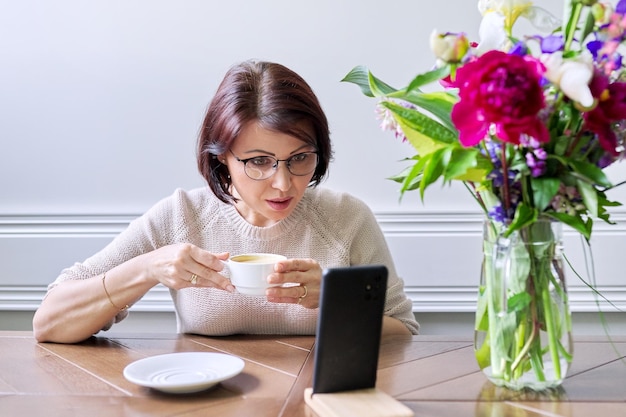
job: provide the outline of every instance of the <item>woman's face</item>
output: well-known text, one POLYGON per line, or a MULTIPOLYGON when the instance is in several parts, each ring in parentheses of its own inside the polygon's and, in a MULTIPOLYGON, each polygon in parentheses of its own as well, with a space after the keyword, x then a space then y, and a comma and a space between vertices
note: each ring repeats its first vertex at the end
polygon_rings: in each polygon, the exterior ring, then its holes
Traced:
POLYGON ((233 143, 229 152, 221 156, 222 161, 228 168, 232 183, 232 195, 239 200, 235 205, 239 213, 252 225, 264 227, 272 225, 289 216, 301 199, 314 174, 314 170, 309 174, 302 176, 298 176, 291 174, 287 167, 287 163, 283 161, 279 163, 272 176, 266 179, 254 180, 244 172, 244 163, 236 159, 245 160, 251 158, 263 156, 270 156, 280 160, 285 160, 297 154, 316 151, 315 147, 293 136, 264 129, 255 120, 245 125, 243 129, 233 143))

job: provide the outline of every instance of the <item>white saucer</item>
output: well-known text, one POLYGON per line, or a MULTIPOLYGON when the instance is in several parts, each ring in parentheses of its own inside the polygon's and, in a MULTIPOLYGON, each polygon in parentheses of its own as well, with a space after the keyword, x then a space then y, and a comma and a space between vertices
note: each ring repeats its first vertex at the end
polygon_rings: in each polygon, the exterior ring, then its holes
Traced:
POLYGON ((192 393, 201 391, 209 388, 240 373, 244 367, 244 361, 237 357, 227 354, 207 352, 181 352, 154 356, 138 360, 126 366, 123 372, 125 378, 130 381, 139 385, 170 393, 192 393))

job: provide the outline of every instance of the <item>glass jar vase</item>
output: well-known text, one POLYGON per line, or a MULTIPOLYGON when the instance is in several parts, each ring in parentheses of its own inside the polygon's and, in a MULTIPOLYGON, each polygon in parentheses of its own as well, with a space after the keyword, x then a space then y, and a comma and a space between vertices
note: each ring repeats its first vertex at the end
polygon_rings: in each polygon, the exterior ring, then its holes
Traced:
POLYGON ((490 381, 496 385, 518 390, 524 389, 541 390, 559 386, 565 377, 572 359, 573 347, 571 332, 571 321, 562 255, 562 224, 548 219, 540 219, 530 225, 505 237, 496 223, 485 220, 483 234, 483 259, 477 305, 474 342, 475 354, 478 364, 490 381))

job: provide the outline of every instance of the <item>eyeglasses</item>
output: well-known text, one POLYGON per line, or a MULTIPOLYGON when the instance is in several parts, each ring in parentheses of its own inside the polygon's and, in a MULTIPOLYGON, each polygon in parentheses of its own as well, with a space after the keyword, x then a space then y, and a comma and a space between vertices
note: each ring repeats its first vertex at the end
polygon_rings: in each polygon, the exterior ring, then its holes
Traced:
POLYGON ((315 152, 305 152, 296 154, 286 159, 277 159, 271 156, 259 156, 245 159, 241 159, 235 155, 231 150, 229 150, 236 160, 244 164, 244 171, 248 177, 254 180, 262 180, 270 178, 276 172, 279 162, 285 162, 288 170, 293 176, 305 176, 312 173, 316 169, 318 162, 318 154, 315 152))

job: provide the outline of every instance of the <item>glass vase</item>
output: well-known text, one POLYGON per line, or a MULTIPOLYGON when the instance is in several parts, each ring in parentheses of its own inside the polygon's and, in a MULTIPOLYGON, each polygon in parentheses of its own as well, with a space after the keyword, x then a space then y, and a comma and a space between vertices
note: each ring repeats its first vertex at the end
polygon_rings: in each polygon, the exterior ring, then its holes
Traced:
POLYGON ((490 381, 497 385, 516 390, 527 389, 542 390, 559 386, 565 377, 572 359, 573 347, 571 332, 571 321, 562 255, 562 223, 541 219, 505 238, 496 224, 489 221, 484 221, 483 240, 483 258, 476 314, 474 344, 476 358, 479 366, 490 381))

